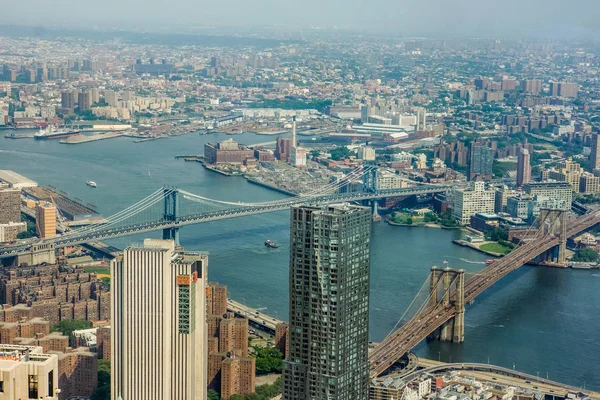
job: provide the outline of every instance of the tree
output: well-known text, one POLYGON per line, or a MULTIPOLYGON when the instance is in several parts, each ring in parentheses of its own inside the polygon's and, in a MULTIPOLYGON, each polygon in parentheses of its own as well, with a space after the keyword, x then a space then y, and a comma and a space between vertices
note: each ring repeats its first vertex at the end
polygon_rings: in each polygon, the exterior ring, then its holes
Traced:
POLYGON ((347 147, 343 146, 337 148, 330 151, 331 157, 331 159, 335 161, 348 157, 351 153, 351 152, 347 147))
POLYGON ((492 230, 486 233, 485 236, 487 240, 499 242, 498 241, 504 240, 502 241, 507 241, 508 239, 508 230, 505 228, 501 227, 497 227, 492 230))
POLYGON ((110 395, 111 390, 110 381, 111 377, 110 370, 110 362, 111 361, 107 360, 97 359, 98 377, 98 383, 97 388, 91 396, 90 400, 110 400, 110 395))
POLYGON ((283 356, 281 352, 278 348, 272 347, 264 347, 254 346, 256 361, 256 372, 260 374, 273 373, 281 373, 282 369, 282 362, 283 356))
POLYGON ((413 224, 413 221, 412 217, 408 217, 406 220, 406 224, 411 225, 413 224))
POLYGON ((210 389, 207 394, 207 399, 210 400, 220 400, 220 396, 219 395, 214 389, 210 389))
POLYGON ((80 320, 63 320, 57 324, 52 327, 51 331, 54 332, 56 331, 61 332, 66 336, 70 336, 74 330, 87 329, 92 327, 92 323, 90 321, 80 320))
POLYGON ((589 248, 581 248, 583 249, 578 249, 575 253, 572 258, 572 261, 579 262, 593 262, 598 260, 599 254, 596 250, 589 248))

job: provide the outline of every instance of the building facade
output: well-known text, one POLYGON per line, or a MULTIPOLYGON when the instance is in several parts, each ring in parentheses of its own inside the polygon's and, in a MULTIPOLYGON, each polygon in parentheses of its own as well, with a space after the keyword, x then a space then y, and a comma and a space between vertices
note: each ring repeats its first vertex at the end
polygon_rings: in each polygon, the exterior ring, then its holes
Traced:
POLYGON ((26 346, 1 344, 0 349, 0 381, 3 382, 2 387, 1 398, 9 400, 36 399, 59 400, 58 371, 58 356, 54 354, 45 354, 40 346, 26 346))
POLYGON ((522 187, 523 184, 528 183, 531 179, 531 174, 530 155, 528 149, 522 149, 518 157, 517 172, 517 187, 522 187))
POLYGON ((494 150, 483 144, 475 143, 471 143, 469 152, 468 169, 468 177, 470 181, 481 180, 488 180, 492 178, 493 172, 492 168, 494 156, 494 150))
POLYGON ((496 194, 494 190, 486 190, 484 182, 475 182, 472 188, 464 189, 457 189, 453 190, 454 205, 453 210, 453 215, 461 224, 465 225, 469 224, 471 216, 477 213, 484 213, 489 214, 494 213, 495 207, 495 196, 496 194))
POLYGON ((52 204, 48 202, 40 202, 36 209, 36 213, 38 233, 39 237, 43 239, 48 238, 52 238, 56 236, 57 215, 57 211, 56 207, 52 204))
POLYGON ((142 247, 131 246, 124 250, 123 255, 111 262, 112 291, 111 351, 111 399, 128 400, 204 400, 206 396, 206 276, 208 259, 206 255, 177 251, 173 240, 145 239, 142 247))
POLYGON ((350 400, 367 400, 369 392, 368 331, 370 248, 370 209, 344 204, 325 206, 296 206, 291 209, 290 270, 290 308, 289 353, 283 367, 283 400, 316 400, 327 399, 350 400))
POLYGON ((21 191, 18 189, 6 188, 2 188, 0 191, 0 224, 7 224, 11 222, 21 222, 20 199, 20 195, 21 191))
POLYGON ((573 190, 570 184, 566 182, 543 182, 535 183, 531 182, 523 186, 523 191, 527 194, 533 197, 545 197, 551 199, 564 201, 564 210, 569 210, 571 207, 573 196, 573 190))

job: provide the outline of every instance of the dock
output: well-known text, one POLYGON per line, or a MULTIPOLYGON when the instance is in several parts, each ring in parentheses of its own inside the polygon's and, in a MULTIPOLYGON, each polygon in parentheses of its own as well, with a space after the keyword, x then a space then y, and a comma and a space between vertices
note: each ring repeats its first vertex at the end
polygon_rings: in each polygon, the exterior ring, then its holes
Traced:
POLYGON ((248 319, 250 325, 274 335, 277 324, 285 322, 284 321, 274 318, 266 314, 231 299, 228 299, 227 304, 227 310, 232 312, 237 315, 248 319))
POLYGON ((110 132, 105 134, 85 135, 76 135, 72 136, 60 141, 60 143, 65 144, 78 144, 91 142, 119 137, 126 136, 126 133, 118 132, 110 132))

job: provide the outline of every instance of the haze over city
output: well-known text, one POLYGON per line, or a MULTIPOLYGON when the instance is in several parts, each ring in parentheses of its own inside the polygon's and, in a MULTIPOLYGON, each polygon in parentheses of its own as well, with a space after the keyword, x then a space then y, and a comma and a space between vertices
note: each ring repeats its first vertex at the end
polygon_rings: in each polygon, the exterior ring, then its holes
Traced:
POLYGON ((286 0, 244 0, 214 1, 176 0, 166 2, 162 0, 108 0, 100 2, 68 0, 50 2, 43 0, 33 0, 29 2, 11 2, 11 19, 3 21, 14 24, 101 29, 105 27, 186 30, 196 28, 251 27, 256 28, 273 27, 285 32, 308 28, 335 29, 393 35, 416 36, 423 35, 439 37, 504 37, 517 38, 534 37, 541 38, 582 37, 599 33, 600 3, 594 0, 516 0, 494 1, 462 0, 309 0, 302 1, 286 0))

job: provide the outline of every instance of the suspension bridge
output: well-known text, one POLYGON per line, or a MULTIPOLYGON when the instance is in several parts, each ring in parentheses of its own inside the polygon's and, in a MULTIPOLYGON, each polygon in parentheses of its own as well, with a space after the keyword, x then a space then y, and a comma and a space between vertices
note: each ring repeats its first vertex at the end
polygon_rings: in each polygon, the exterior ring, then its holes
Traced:
POLYGON ((411 181, 411 186, 403 188, 384 190, 369 189, 357 192, 348 192, 351 183, 366 179, 375 171, 375 167, 370 166, 365 168, 357 168, 337 181, 316 189, 310 193, 275 201, 251 203, 226 201, 213 199, 173 187, 162 187, 136 203, 100 222, 66 232, 54 238, 33 241, 22 244, 0 247, 0 258, 12 257, 26 252, 35 247, 41 247, 54 249, 88 242, 108 239, 159 230, 163 230, 163 238, 179 241, 179 229, 184 226, 219 220, 284 210, 296 204, 328 204, 342 202, 366 201, 389 197, 396 197, 431 194, 450 190, 452 186, 417 184, 411 181))
POLYGON ((464 270, 432 267, 431 272, 415 298, 388 336, 369 353, 370 375, 374 378, 384 373, 414 347, 426 338, 454 342, 464 342, 464 323, 465 305, 473 302, 477 296, 509 273, 535 259, 559 264, 564 261, 567 239, 600 223, 600 211, 591 212, 572 220, 567 220, 565 211, 555 210, 541 210, 540 215, 529 231, 524 233, 516 249, 504 257, 496 261, 466 280, 464 270), (416 307, 420 294, 428 288, 428 297, 416 307), (416 309, 413 318, 404 319, 416 309))

